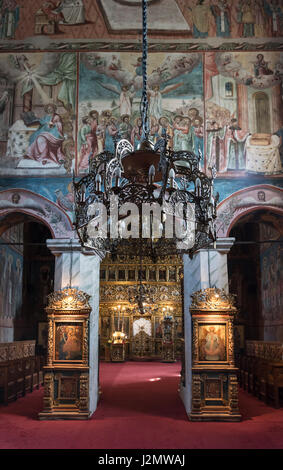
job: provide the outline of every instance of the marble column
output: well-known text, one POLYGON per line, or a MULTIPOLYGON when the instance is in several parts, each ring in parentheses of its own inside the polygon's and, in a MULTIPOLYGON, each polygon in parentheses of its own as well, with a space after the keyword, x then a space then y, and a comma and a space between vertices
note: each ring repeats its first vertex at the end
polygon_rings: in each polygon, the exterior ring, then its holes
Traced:
POLYGON ((184 271, 184 325, 185 347, 185 387, 181 385, 180 390, 180 395, 184 403, 188 415, 191 410, 191 397, 192 375, 191 373, 192 361, 191 355, 192 351, 191 343, 192 339, 192 326, 190 310, 191 300, 191 294, 201 289, 205 289, 211 287, 216 287, 222 289, 228 292, 228 280, 227 255, 234 243, 235 238, 218 238, 214 249, 212 245, 209 249, 202 249, 197 252, 191 260, 188 255, 183 255, 184 271))
POLYGON ((89 321, 89 362, 90 366, 89 375, 89 401, 90 415, 96 410, 99 394, 99 379, 98 375, 99 369, 99 293, 100 271, 100 263, 103 256, 93 251, 83 249, 77 239, 52 239, 47 241, 47 245, 50 250, 55 256, 55 268, 54 291, 59 290, 69 285, 85 292, 91 296, 89 303, 92 309, 89 321))

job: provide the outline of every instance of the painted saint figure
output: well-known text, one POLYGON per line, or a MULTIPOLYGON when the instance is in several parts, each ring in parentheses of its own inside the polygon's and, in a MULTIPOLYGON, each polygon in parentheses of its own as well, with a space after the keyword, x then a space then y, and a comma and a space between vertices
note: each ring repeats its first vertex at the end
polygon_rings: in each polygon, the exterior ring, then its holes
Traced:
POLYGON ((220 37, 230 37, 230 29, 231 25, 230 14, 230 10, 226 0, 219 0, 218 4, 216 5, 211 5, 210 7, 212 14, 214 17, 216 25, 216 35, 220 37))
POLYGON ((260 77, 264 75, 272 75, 273 73, 273 71, 268 68, 268 62, 265 61, 264 58, 263 54, 258 54, 257 56, 257 60, 254 64, 255 75, 256 77, 260 77))
POLYGON ((221 350, 220 345, 220 339, 218 335, 216 334, 215 327, 211 326, 205 338, 204 350, 205 354, 205 360, 212 361, 216 361, 220 359, 220 354, 221 350))
POLYGON ((1 21, 0 26, 0 39, 15 39, 15 32, 18 25, 19 20, 19 16, 20 10, 17 4, 16 0, 2 0, 1 5, 0 3, 1 8, 0 13, 1 14, 0 21, 1 21))
POLYGON ((48 104, 44 109, 47 114, 42 118, 38 119, 40 126, 31 136, 29 140, 29 147, 26 154, 27 157, 37 161, 42 162, 43 165, 52 162, 59 164, 64 163, 64 155, 62 151, 62 144, 64 140, 62 121, 60 116, 56 112, 56 106, 52 104, 48 104))
POLYGON ((204 4, 204 0, 198 0, 196 5, 192 7, 188 7, 188 8, 191 12, 193 25, 193 36, 196 38, 204 38, 208 36, 209 23, 210 15, 210 10, 209 5, 204 4))
POLYGON ((231 125, 226 129, 224 141, 225 147, 225 151, 227 166, 227 170, 244 170, 246 166, 245 158, 246 154, 245 144, 249 133, 243 130, 239 127, 237 123, 237 119, 231 119, 231 125))

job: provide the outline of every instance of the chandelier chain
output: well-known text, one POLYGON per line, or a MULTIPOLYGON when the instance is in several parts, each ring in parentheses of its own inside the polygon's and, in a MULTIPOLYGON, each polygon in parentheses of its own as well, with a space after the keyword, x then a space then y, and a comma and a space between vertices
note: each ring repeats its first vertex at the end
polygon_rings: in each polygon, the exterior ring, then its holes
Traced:
POLYGON ((143 83, 143 87, 141 105, 142 131, 142 140, 147 139, 149 134, 148 111, 147 83, 147 54, 148 50, 147 37, 147 0, 142 0, 142 22, 143 26, 142 41, 142 63, 143 83))

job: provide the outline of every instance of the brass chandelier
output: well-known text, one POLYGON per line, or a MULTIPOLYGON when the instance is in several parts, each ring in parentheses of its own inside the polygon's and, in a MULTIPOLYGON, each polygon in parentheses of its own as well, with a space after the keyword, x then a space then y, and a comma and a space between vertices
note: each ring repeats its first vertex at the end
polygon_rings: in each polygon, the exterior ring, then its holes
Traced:
MULTIPOLYGON (((213 181, 216 175, 215 169, 211 167, 211 177, 200 170, 201 152, 196 155, 189 151, 174 151, 167 147, 168 138, 164 129, 161 137, 154 146, 149 138, 149 108, 147 86, 147 0, 142 0, 143 50, 142 64, 143 80, 142 96, 140 105, 141 125, 141 140, 137 151, 128 140, 113 137, 115 145, 115 154, 105 151, 89 159, 89 173, 78 181, 74 180, 75 198, 75 225, 82 246, 100 252, 109 252, 114 256, 118 254, 137 255, 141 259, 146 256, 151 257, 153 261, 160 257, 170 254, 186 253, 192 256, 195 251, 208 246, 216 240, 215 224, 217 203, 219 196, 213 194, 213 181), (144 219, 141 215, 145 204, 160 207, 159 213, 160 217, 156 223, 152 212, 148 215, 149 229, 144 232, 144 219), (169 220, 181 224, 187 234, 186 243, 176 230, 168 231, 166 226, 169 220), (123 205, 129 207, 129 203, 137 208, 139 217, 129 219, 129 210, 123 210, 123 205), (107 215, 107 221, 101 222, 102 207, 107 215), (135 236, 131 233, 135 227, 135 236), (127 236, 127 230, 132 230, 127 236), (113 231, 113 222, 116 227, 113 231)), ((145 287, 140 280, 138 292, 141 312, 146 294, 145 287)))

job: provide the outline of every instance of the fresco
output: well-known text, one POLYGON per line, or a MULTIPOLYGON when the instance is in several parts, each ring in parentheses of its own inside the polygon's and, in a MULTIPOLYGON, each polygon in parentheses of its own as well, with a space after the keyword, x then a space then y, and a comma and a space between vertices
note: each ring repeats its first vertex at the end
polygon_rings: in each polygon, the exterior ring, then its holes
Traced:
POLYGON ((22 245, 4 245, 11 243, 23 243, 23 224, 18 224, 5 231, 0 239, 0 317, 16 318, 15 317, 20 314, 22 302, 22 289, 23 267, 23 249, 22 245))
MULTIPOLYGON (((78 166, 80 172, 86 172, 88 168, 88 161, 104 149, 110 152, 114 151, 115 139, 126 138, 137 148, 141 138, 141 129, 140 106, 142 83, 142 71, 141 56, 130 53, 86 53, 80 55, 80 64, 78 132, 78 151, 79 155, 78 166)), ((161 53, 149 55, 148 74, 148 87, 150 130, 150 139, 155 143, 162 134, 162 130, 166 129, 169 138, 168 147, 177 150, 203 151, 203 122, 202 55, 195 53, 186 55, 161 53)))
POLYGON ((182 3, 188 11, 186 17, 192 29, 193 37, 198 38, 216 37, 227 38, 232 38, 269 37, 276 37, 282 35, 283 17, 283 10, 281 1, 275 0, 205 0, 198 0, 187 2, 181 0, 177 3, 182 3))
POLYGON ((265 242, 261 244, 260 249, 261 279, 262 314, 264 320, 265 326, 273 324, 279 321, 282 315, 283 290, 282 289, 283 280, 281 272, 282 262, 282 221, 279 215, 273 214, 270 220, 274 224, 268 223, 260 223, 260 234, 261 240, 265 242))
MULTIPOLYGON (((141 17, 141 3, 134 0, 67 0, 40 0, 36 3, 32 0, 0 0, 0 38, 8 41, 43 36, 48 37, 76 39, 117 37, 126 38, 140 31, 141 17)), ((282 36, 283 26, 283 7, 282 0, 148 0, 149 22, 149 30, 173 36, 186 37, 204 42, 208 39, 225 39, 242 38, 242 40, 253 38, 276 38, 282 36)))
POLYGON ((74 124, 76 104, 76 54, 47 52, 39 54, 0 54, 0 123, 3 115, 0 139, 0 175, 47 175, 68 174, 72 170, 74 154, 74 124))
POLYGON ((273 52, 267 52, 263 54, 238 52, 205 53, 205 84, 206 140, 207 168, 215 166, 220 176, 235 176, 251 174, 272 175, 282 175, 282 148, 283 125, 282 102, 282 83, 283 57, 281 53, 273 52))

